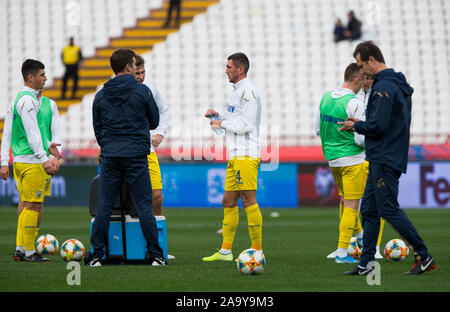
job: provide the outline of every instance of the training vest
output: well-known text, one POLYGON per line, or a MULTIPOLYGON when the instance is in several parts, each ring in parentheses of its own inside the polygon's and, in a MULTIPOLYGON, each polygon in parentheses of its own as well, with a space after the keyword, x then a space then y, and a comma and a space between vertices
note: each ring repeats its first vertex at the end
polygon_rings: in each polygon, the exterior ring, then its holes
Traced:
MULTIPOLYGON (((11 144, 13 156, 34 154, 34 152, 29 145, 28 139, 20 115, 18 114, 16 104, 25 95, 32 96, 37 101, 39 100, 29 91, 22 91, 17 96, 14 103, 14 112, 12 125, 11 144)), ((37 114, 37 121, 41 135, 43 147, 48 156, 49 155, 48 146, 48 142, 52 139, 51 130, 52 112, 50 100, 43 96, 41 105, 37 114)))
POLYGON ((322 148, 325 159, 330 160, 343 157, 356 155, 364 152, 364 148, 359 146, 355 142, 353 132, 341 131, 338 130, 341 126, 336 123, 344 121, 348 118, 346 111, 348 102, 355 97, 353 94, 348 94, 338 98, 333 98, 331 95, 332 92, 327 92, 324 95, 320 104, 320 135, 322 143, 322 148))
POLYGON ((77 46, 71 46, 69 45, 65 47, 63 51, 63 63, 67 65, 73 65, 79 62, 79 54, 80 48, 77 46))

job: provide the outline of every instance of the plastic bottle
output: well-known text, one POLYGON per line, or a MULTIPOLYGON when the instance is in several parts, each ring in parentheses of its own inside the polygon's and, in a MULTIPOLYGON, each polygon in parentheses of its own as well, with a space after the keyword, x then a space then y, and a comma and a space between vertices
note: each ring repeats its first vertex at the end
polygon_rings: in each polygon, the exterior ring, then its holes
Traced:
MULTIPOLYGON (((223 133, 223 129, 221 128, 212 128, 216 134, 217 135, 219 136, 220 135, 223 133)), ((216 120, 218 120, 218 117, 213 114, 210 114, 210 119, 211 121, 216 120)))

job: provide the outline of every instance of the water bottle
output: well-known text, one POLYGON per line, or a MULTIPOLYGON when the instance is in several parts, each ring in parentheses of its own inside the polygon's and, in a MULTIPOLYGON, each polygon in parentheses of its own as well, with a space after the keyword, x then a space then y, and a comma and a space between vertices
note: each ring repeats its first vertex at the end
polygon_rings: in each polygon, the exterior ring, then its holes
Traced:
MULTIPOLYGON (((219 128, 213 128, 213 129, 217 136, 218 134, 218 136, 221 135, 223 133, 223 129, 219 128)), ((216 120, 218 120, 218 117, 213 114, 210 114, 210 119, 211 121, 216 120)))

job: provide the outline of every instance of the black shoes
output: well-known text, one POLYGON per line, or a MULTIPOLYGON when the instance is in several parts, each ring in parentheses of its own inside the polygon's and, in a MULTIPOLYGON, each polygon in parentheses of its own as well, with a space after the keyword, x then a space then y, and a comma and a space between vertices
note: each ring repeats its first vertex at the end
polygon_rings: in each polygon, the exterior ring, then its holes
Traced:
POLYGON ((24 254, 23 261, 28 262, 49 262, 52 260, 43 257, 39 254, 36 252, 31 255, 27 257, 24 254))
POLYGON ((15 250, 13 255, 13 259, 14 261, 18 261, 19 262, 24 261, 25 254, 22 252, 18 250, 15 250))
POLYGON ((102 265, 99 258, 92 258, 86 265, 90 267, 101 267, 102 265))
MULTIPOLYGON (((404 273, 403 275, 416 275, 421 274, 425 272, 433 270, 436 266, 435 261, 433 257, 429 256, 426 260, 417 260, 410 271, 404 273)), ((344 275, 366 275, 371 272, 374 268, 365 268, 358 265, 357 265, 350 271, 344 272, 344 275)))
POLYGON ((344 272, 344 275, 366 275, 371 272, 374 268, 365 268, 358 265, 357 265, 350 271, 344 272))
POLYGON ((435 261, 433 257, 429 256, 426 260, 420 260, 416 261, 412 268, 409 272, 406 272, 402 275, 414 275, 421 274, 427 271, 432 271, 430 270, 435 269, 435 261))
POLYGON ((170 264, 163 258, 162 258, 155 257, 151 259, 150 262, 152 266, 162 266, 170 264))

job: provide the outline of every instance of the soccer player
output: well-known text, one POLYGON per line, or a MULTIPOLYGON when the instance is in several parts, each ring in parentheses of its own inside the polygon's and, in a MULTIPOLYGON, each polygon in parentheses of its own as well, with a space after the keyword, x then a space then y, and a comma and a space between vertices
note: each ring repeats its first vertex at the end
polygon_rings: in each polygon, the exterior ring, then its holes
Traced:
MULTIPOLYGON (((59 170, 60 148, 61 144, 55 142, 61 142, 60 138, 59 113, 56 103, 52 100, 42 96, 42 90, 39 91, 36 97, 40 103, 40 107, 50 105, 51 107, 52 118, 50 124, 46 125, 50 127, 49 132, 52 136, 52 142, 48 142, 48 149, 50 153, 49 158, 54 164, 57 172, 59 170)), ((5 119, 2 138, 1 149, 1 162, 0 177, 4 180, 9 179, 9 156, 11 145, 11 140, 12 124, 14 108, 14 101, 8 109, 5 119)), ((12 258, 16 261, 23 261, 24 251, 22 229, 18 226, 16 237, 16 249, 12 258)), ((39 214, 35 237, 37 236, 42 218, 43 210, 43 204, 39 214)), ((19 200, 18 209, 18 218, 21 214, 24 207, 24 202, 19 200)))
POLYGON ((364 105, 356 96, 361 87, 362 79, 357 63, 352 63, 346 67, 344 75, 344 82, 341 88, 337 88, 324 94, 321 101, 319 119, 316 128, 316 132, 321 138, 323 153, 329 164, 339 192, 341 206, 338 247, 336 251, 327 257, 334 257, 336 263, 353 263, 358 262, 346 252, 354 231, 358 239, 362 239, 362 231, 358 216, 360 200, 363 196, 367 173, 367 164, 365 160, 364 143, 364 137, 358 134, 339 132, 337 122, 345 120, 349 117, 364 119, 364 105))
POLYGON ((234 91, 228 104, 226 113, 219 113, 211 108, 206 111, 205 117, 209 118, 212 114, 220 119, 209 122, 213 128, 221 128, 225 130, 226 140, 226 147, 229 154, 227 166, 224 197, 222 202, 224 209, 224 215, 222 228, 223 242, 220 250, 209 257, 204 257, 202 261, 233 261, 232 246, 239 219, 238 202, 240 197, 248 218, 248 227, 253 249, 262 250, 262 216, 256 198, 258 168, 260 161, 260 153, 259 132, 261 113, 261 102, 259 93, 254 85, 247 77, 249 66, 249 61, 246 55, 242 53, 235 53, 228 57, 225 74, 233 85, 234 91))
POLYGON ((49 160, 50 150, 59 157, 58 144, 50 142, 59 136, 59 121, 56 106, 47 98, 37 99, 38 93, 44 86, 46 79, 44 64, 37 60, 27 59, 22 65, 22 73, 24 81, 24 86, 9 109, 5 123, 2 144, 2 160, 1 177, 5 179, 10 176, 8 166, 10 145, 13 151, 14 161, 14 175, 20 198, 18 209, 19 218, 16 239, 16 250, 12 258, 17 261, 38 262, 50 261, 35 252, 34 241, 37 234, 45 195, 49 197, 51 178, 59 169, 59 160, 49 160))
POLYGON ((406 172, 408 156, 411 115, 411 97, 413 93, 413 89, 406 80, 404 74, 387 67, 381 49, 371 41, 364 41, 356 46, 353 55, 362 73, 373 76, 374 80, 367 107, 366 121, 351 117, 347 121, 339 122, 342 126, 341 131, 353 131, 365 135, 366 156, 369 163, 369 171, 365 190, 361 205, 361 211, 364 234, 364 249, 359 263, 353 270, 343 273, 347 275, 366 275, 374 269, 367 265, 373 260, 376 250, 376 243, 380 225, 380 217, 384 218, 413 248, 417 255, 412 269, 404 274, 420 274, 435 268, 435 261, 428 251, 427 247, 409 218, 399 206, 398 199, 398 188, 400 175, 406 172))
MULTIPOLYGON (((364 110, 366 110, 373 82, 373 77, 363 74, 363 81, 361 90, 356 94, 356 97, 360 99, 364 104, 364 110)), ((380 248, 383 231, 385 222, 383 218, 380 218, 380 230, 377 242, 376 248, 375 259, 382 259, 383 257, 380 251, 380 248)))
MULTIPOLYGON (((162 188, 163 188, 160 168, 155 148, 159 146, 163 140, 165 135, 166 135, 169 121, 169 111, 166 103, 160 93, 155 86, 147 82, 146 84, 151 91, 159 111, 160 121, 158 127, 151 132, 155 133, 151 138, 151 145, 150 154, 147 156, 148 160, 148 165, 152 188, 153 208, 153 213, 159 222, 162 224, 164 231, 167 231, 166 220, 163 214, 163 199, 162 188)), ((136 80, 140 83, 144 83, 146 75, 145 66, 145 61, 140 55, 136 55, 136 80)), ((168 259, 175 259, 174 255, 168 255, 168 259)))

